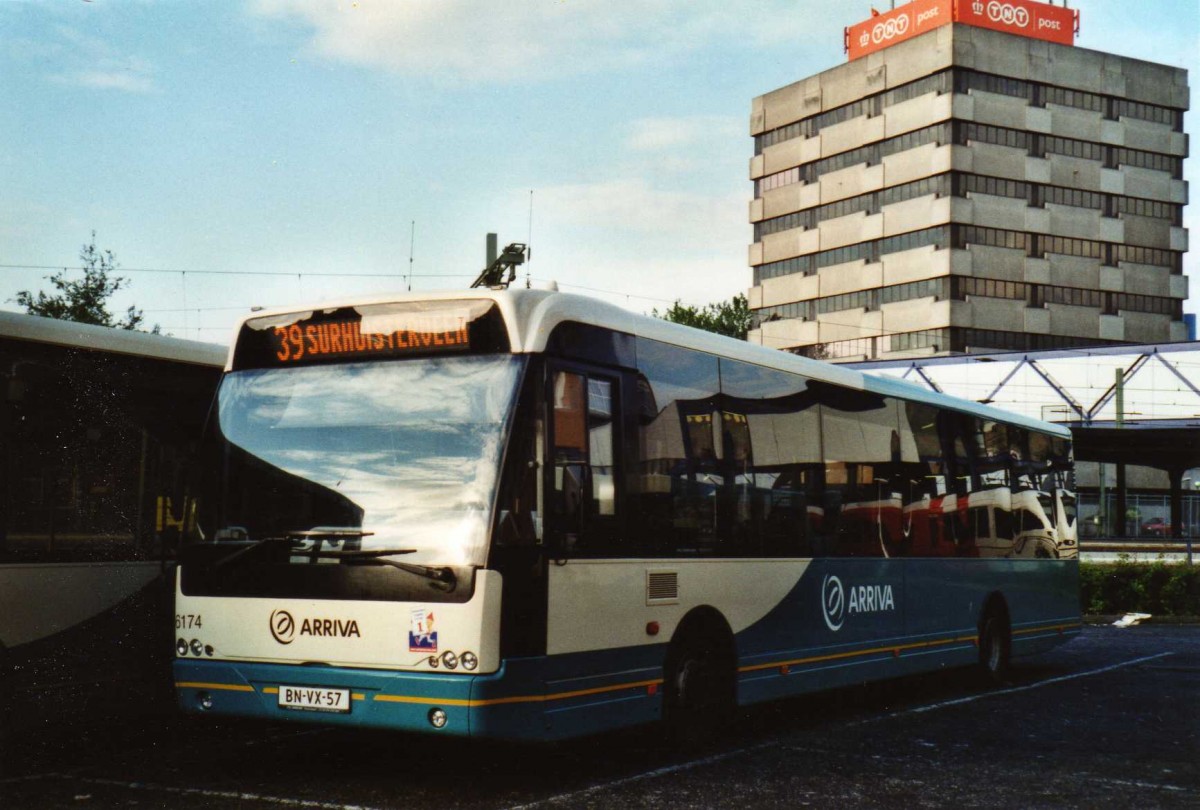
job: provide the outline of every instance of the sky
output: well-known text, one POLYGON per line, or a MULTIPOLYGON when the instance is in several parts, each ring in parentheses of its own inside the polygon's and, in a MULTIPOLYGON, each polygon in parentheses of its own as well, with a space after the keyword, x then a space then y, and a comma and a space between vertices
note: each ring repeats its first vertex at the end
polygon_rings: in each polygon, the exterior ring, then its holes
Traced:
MULTIPOLYGON (((129 285, 110 302, 117 314, 132 305, 174 336, 223 343, 249 307, 302 305, 354 295, 467 287, 484 265, 486 233, 532 245, 528 276, 640 311, 726 300, 749 287, 750 109, 752 98, 843 62, 842 29, 870 16, 870 0, 396 0, 389 2, 326 0, 56 0, 0 0, 0 308, 15 311, 18 290, 51 290, 44 277, 79 264, 79 248, 90 241, 114 254, 129 285)), ((1200 3, 1195 0, 1075 0, 1083 21, 1076 45, 1187 68, 1200 83, 1200 3)), ((1200 269, 1190 253, 1184 266, 1199 297, 1200 269)), ((1194 189, 1200 176, 1194 157, 1185 172, 1194 189)), ((1195 233, 1200 221, 1193 204, 1184 222, 1195 233)), ((1194 111, 1184 119, 1187 132, 1199 132, 1194 111)))

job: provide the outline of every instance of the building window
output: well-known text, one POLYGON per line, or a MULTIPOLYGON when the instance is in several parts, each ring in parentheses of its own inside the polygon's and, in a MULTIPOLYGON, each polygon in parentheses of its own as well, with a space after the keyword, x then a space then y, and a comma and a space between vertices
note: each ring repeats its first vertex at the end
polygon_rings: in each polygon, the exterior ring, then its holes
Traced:
POLYGON ((962 68, 956 68, 938 72, 906 84, 800 120, 755 136, 755 155, 761 154, 766 147, 798 137, 814 137, 824 127, 843 122, 862 115, 879 115, 886 107, 932 92, 953 92, 966 94, 976 90, 1025 99, 1028 103, 1043 106, 1048 103, 1101 113, 1114 119, 1125 117, 1163 124, 1175 131, 1182 132, 1183 110, 1046 84, 1026 81, 962 68))
POLYGON ((764 236, 798 227, 809 229, 815 227, 821 222, 859 212, 878 213, 883 206, 932 194, 947 195, 950 190, 949 174, 943 174, 838 201, 760 221, 754 225, 754 239, 759 242, 764 236))

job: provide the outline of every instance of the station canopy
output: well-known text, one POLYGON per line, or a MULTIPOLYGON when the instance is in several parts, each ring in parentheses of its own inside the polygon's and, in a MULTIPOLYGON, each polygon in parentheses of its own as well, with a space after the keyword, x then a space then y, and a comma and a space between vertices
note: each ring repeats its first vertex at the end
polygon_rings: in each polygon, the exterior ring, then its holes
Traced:
POLYGON ((998 407, 1038 419, 1065 424, 1074 431, 1076 459, 1133 464, 1177 471, 1200 467, 1200 342, 1103 347, 1037 352, 1009 352, 855 363, 850 366, 867 373, 898 377, 934 390, 998 407))

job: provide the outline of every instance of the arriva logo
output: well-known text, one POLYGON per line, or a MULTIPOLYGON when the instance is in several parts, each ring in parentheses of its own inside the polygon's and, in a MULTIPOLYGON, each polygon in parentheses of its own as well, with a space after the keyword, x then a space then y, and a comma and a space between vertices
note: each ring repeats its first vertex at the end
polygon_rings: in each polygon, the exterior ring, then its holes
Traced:
POLYGON ((1030 15, 1027 9, 1007 3, 1003 3, 993 0, 987 4, 987 15, 989 20, 1007 25, 1014 25, 1021 28, 1028 27, 1030 20, 1030 15))
POLYGON ((272 612, 269 622, 270 630, 272 635, 277 642, 284 645, 289 644, 293 641, 296 627, 294 618, 287 610, 277 610, 272 612))
POLYGON ((836 633, 843 625, 847 614, 872 613, 896 610, 892 585, 862 585, 845 588, 837 576, 827 575, 823 581, 821 598, 823 617, 828 628, 836 633))
POLYGON ((872 29, 871 36, 873 43, 878 44, 897 37, 902 36, 907 32, 910 24, 909 15, 906 13, 878 24, 872 29))
POLYGON ((828 574, 823 581, 822 592, 822 604, 824 620, 830 630, 835 632, 839 630, 844 622, 845 612, 845 597, 844 590, 839 578, 828 574))
MULTIPOLYGON (((348 620, 324 618, 304 618, 299 627, 299 635, 306 636, 335 637, 348 638, 362 636, 356 620, 348 620)), ((291 644, 297 634, 297 624, 295 618, 286 610, 279 609, 272 612, 269 622, 270 631, 274 639, 279 643, 284 645, 291 644)))

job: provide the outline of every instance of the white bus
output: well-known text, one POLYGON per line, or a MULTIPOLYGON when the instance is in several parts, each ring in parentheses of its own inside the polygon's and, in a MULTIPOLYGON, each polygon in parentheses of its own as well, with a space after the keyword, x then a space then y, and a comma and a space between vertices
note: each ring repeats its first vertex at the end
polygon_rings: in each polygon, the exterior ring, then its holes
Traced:
POLYGON ((1069 431, 913 386, 637 315, 584 297, 543 291, 472 291, 347 302, 255 315, 241 325, 227 363, 202 469, 210 474, 194 540, 182 550, 176 597, 176 685, 181 708, 192 713, 300 720, 512 739, 556 739, 662 719, 684 737, 744 705, 833 686, 957 665, 981 664, 999 678, 1011 657, 1043 651, 1077 633, 1080 625, 1069 431))
POLYGON ((154 335, 0 311, 0 706, 5 726, 77 713, 83 707, 117 706, 119 698, 144 705, 148 687, 155 686, 162 706, 169 706, 170 690, 157 685, 168 680, 173 640, 161 627, 171 608, 172 581, 165 572, 178 547, 184 519, 185 458, 200 439, 227 351, 224 347, 154 335))

